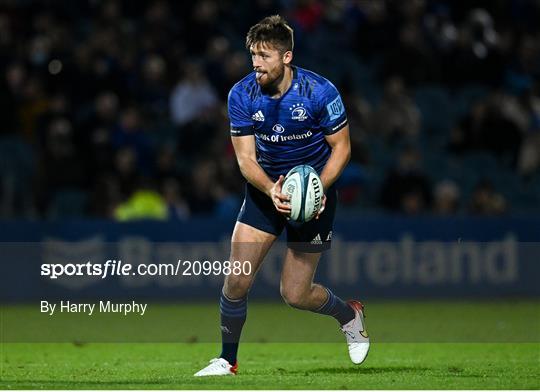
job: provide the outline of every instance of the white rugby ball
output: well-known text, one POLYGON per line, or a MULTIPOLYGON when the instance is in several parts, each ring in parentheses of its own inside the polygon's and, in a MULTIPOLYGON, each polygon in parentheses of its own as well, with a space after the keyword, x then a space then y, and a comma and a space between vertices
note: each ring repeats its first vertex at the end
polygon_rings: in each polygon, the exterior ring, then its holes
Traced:
POLYGON ((290 219, 299 222, 308 222, 316 216, 321 206, 322 200, 324 193, 322 181, 315 170, 310 165, 298 165, 289 171, 284 180, 282 187, 282 193, 290 197, 291 212, 290 219))

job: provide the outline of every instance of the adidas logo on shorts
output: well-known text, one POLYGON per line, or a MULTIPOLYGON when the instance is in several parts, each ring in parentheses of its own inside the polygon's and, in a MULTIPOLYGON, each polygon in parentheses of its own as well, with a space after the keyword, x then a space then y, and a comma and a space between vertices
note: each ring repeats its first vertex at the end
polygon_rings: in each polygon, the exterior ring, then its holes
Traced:
POLYGON ((312 245, 322 245, 322 240, 320 234, 317 234, 316 236, 311 242, 312 245))
POLYGON ((261 110, 260 110, 256 112, 256 113, 252 115, 252 120, 261 122, 265 121, 265 118, 261 110))

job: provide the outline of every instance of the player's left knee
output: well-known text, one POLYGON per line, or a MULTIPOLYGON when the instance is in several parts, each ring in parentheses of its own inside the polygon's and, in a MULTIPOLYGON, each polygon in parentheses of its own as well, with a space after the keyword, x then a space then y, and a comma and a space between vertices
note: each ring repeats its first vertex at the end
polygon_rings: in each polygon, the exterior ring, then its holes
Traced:
POLYGON ((300 309, 304 310, 308 308, 307 305, 308 293, 304 293, 304 292, 295 288, 289 288, 282 285, 280 288, 280 293, 285 303, 294 308, 300 309))

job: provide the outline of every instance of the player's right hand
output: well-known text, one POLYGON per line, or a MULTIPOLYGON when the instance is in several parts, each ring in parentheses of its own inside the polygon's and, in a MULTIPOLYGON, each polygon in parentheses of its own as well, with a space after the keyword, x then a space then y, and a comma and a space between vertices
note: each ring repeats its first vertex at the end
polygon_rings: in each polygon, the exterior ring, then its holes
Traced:
POLYGON ((282 175, 280 175, 279 179, 275 182, 270 191, 270 196, 274 205, 278 212, 279 212, 286 216, 290 216, 291 211, 291 207, 289 203, 290 197, 282 193, 282 186, 285 177, 282 175))

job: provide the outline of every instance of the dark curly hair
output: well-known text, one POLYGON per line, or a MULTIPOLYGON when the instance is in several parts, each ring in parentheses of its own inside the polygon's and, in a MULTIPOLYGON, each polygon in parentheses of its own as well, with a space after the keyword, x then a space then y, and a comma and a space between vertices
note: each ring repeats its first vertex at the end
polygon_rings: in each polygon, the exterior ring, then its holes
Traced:
POLYGON ((260 43, 266 43, 271 44, 283 53, 293 50, 294 43, 293 30, 288 24, 284 18, 279 15, 273 15, 263 19, 249 29, 246 39, 246 48, 249 49, 252 45, 260 43))

